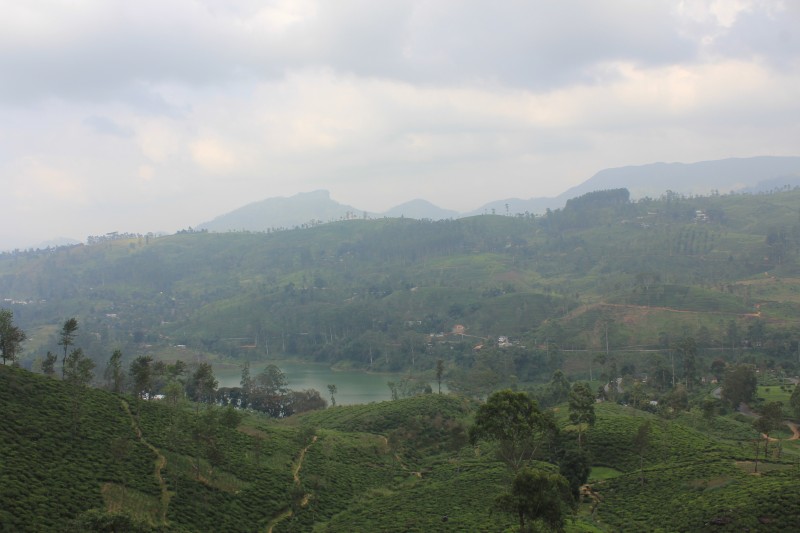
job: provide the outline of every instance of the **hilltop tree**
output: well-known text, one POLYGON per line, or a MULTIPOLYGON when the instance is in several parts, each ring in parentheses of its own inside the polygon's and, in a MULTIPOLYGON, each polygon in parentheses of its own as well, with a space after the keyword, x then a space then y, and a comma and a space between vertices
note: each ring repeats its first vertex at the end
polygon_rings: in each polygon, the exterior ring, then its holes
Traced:
POLYGON ((551 414, 540 410, 537 402, 524 393, 504 390, 493 394, 477 410, 474 423, 469 432, 470 440, 473 445, 482 440, 496 442, 499 446, 498 452, 501 459, 516 472, 529 460, 533 457, 537 449, 542 443, 556 432, 556 426, 551 414))
POLYGON ((570 421, 578 427, 578 446, 582 449, 582 437, 584 430, 584 426, 589 427, 593 426, 596 418, 594 409, 595 397, 589 385, 582 382, 574 384, 569 394, 569 415, 570 421))
POLYGON ((104 373, 108 390, 117 393, 123 392, 122 391, 124 376, 124 372, 122 368, 122 352, 117 349, 112 353, 104 373))
POLYGON ((199 403, 212 403, 214 398, 214 393, 219 383, 214 376, 211 364, 206 362, 200 364, 190 378, 187 384, 187 393, 190 399, 199 403))
POLYGON ((496 506, 501 510, 516 514, 519 519, 520 531, 526 531, 526 520, 531 524, 539 520, 550 531, 564 532, 565 517, 571 512, 571 505, 573 501, 568 482, 564 477, 556 473, 550 473, 536 469, 524 468, 516 476, 512 484, 511 492, 501 495, 496 501, 496 506))
POLYGON ((21 349, 20 344, 26 340, 26 336, 25 332, 13 324, 13 315, 12 311, 5 309, 0 309, 0 351, 3 361, 3 365, 6 365, 6 360, 15 361, 18 353, 21 349))
POLYGON ((332 408, 336 406, 335 395, 337 392, 337 388, 335 384, 329 384, 327 387, 330 395, 332 408))
POLYGON ((152 385, 151 365, 153 361, 152 356, 138 356, 130 365, 129 373, 133 381, 132 385, 134 397, 138 400, 142 399, 145 395, 149 398, 152 385))
POLYGON ((64 377, 65 373, 66 360, 69 348, 69 347, 73 345, 78 327, 78 323, 76 318, 73 317, 66 320, 62 327, 61 331, 59 333, 59 338, 58 345, 63 347, 64 355, 62 361, 62 378, 64 377))
POLYGON ((44 375, 50 376, 54 375, 55 371, 55 364, 57 361, 57 356, 51 352, 48 351, 42 363, 42 371, 44 375))

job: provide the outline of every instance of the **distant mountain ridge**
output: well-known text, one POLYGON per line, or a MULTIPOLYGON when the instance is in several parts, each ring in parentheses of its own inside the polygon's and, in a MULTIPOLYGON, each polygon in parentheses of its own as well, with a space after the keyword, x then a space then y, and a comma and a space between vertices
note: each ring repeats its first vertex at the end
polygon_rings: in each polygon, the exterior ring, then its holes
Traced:
POLYGON ((275 197, 249 204, 202 224, 197 228, 215 232, 234 231, 266 231, 271 229, 297 227, 353 218, 372 217, 412 218, 438 220, 486 214, 542 214, 548 209, 561 209, 569 199, 594 191, 627 187, 632 198, 657 197, 669 190, 683 195, 703 195, 717 191, 721 193, 736 192, 755 193, 800 185, 800 157, 761 156, 749 158, 737 158, 691 163, 658 163, 601 170, 584 182, 554 197, 510 198, 490 202, 474 210, 462 213, 441 208, 427 200, 417 199, 406 202, 381 213, 377 213, 336 202, 326 189, 303 193, 288 197, 275 197))

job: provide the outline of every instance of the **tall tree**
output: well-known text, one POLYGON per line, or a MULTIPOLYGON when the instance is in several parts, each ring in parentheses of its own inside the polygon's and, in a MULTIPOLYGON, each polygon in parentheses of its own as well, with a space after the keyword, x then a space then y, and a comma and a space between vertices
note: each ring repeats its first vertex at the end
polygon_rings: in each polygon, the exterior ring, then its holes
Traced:
POLYGON ((330 395, 332 408, 336 406, 335 395, 337 392, 337 388, 335 384, 328 384, 327 387, 330 395))
POLYGON ((85 356, 80 348, 72 351, 66 359, 64 380, 71 385, 72 389, 70 396, 71 401, 73 424, 73 438, 77 435, 80 421, 85 389, 91 382, 94 376, 93 371, 95 364, 92 360, 85 356))
POLYGON ((573 500, 567 480, 559 474, 536 469, 525 468, 518 472, 512 484, 511 492, 500 496, 496 501, 496 506, 500 509, 517 515, 519 519, 520 531, 529 531, 526 527, 526 520, 531 524, 539 520, 549 531, 564 532, 565 518, 571 511, 573 500))
POLYGON ((634 436, 633 441, 633 448, 639 457, 640 459, 640 482, 643 487, 645 479, 643 472, 644 457, 650 445, 651 435, 651 425, 649 420, 645 420, 639 426, 637 432, 634 436))
POLYGON ((771 401, 763 405, 760 411, 760 416, 754 423, 755 428, 764 435, 765 441, 765 450, 764 454, 766 460, 768 453, 769 435, 782 424, 783 415, 782 408, 782 402, 776 401, 771 401))
POLYGON ((582 436, 585 428, 593 426, 596 419, 594 407, 595 401, 595 397, 589 385, 583 382, 579 382, 574 384, 569 394, 569 415, 570 421, 578 427, 578 445, 582 450, 582 436))
POLYGON ((112 353, 104 373, 108 390, 117 393, 123 392, 122 391, 124 376, 124 371, 122 368, 122 351, 118 349, 112 353))
POLYGON ((133 393, 137 401, 145 397, 149 398, 151 390, 152 384, 151 365, 153 361, 153 357, 143 355, 138 357, 131 362, 129 371, 132 381, 133 393))
POLYGON ((444 373, 444 363, 442 359, 438 359, 436 365, 436 378, 438 385, 438 393, 441 394, 441 386, 444 373))
POLYGON ((550 400, 550 404, 553 405, 561 403, 567 400, 570 392, 570 385, 569 381, 561 370, 559 369, 553 373, 548 389, 548 395, 550 400))
POLYGON ((191 376, 187 386, 187 393, 192 400, 198 403, 212 403, 214 399, 218 383, 213 373, 212 364, 204 362, 199 364, 191 376))
POLYGON ((752 401, 755 396, 757 385, 757 380, 754 366, 747 364, 738 364, 730 366, 726 369, 722 385, 721 392, 722 398, 730 404, 734 409, 739 407, 740 403, 752 401))
POLYGON ((62 379, 64 376, 67 356, 69 347, 73 345, 78 327, 78 323, 76 318, 73 317, 66 320, 62 327, 61 331, 59 333, 59 338, 58 345, 62 346, 64 353, 62 361, 62 379))
POLYGON ((13 323, 13 314, 11 310, 4 309, 0 309, 0 351, 3 361, 3 365, 7 364, 5 360, 16 361, 17 353, 22 350, 20 344, 26 340, 26 336, 25 332, 13 323))
POLYGON ((696 378, 696 368, 697 346, 693 337, 687 337, 679 341, 676 346, 678 352, 681 354, 684 374, 685 384, 687 391, 691 391, 694 382, 696 378))
POLYGON ((42 371, 45 375, 49 376, 53 376, 55 372, 55 364, 57 361, 57 355, 53 354, 52 352, 48 351, 42 363, 42 371))
POLYGON ((271 416, 278 418, 286 416, 285 404, 287 400, 286 395, 288 391, 288 382, 284 373, 275 365, 269 364, 256 376, 254 388, 252 395, 251 402, 254 409, 264 412, 271 416))
POLYGON ((534 455, 538 447, 556 432, 556 427, 552 415, 539 409, 537 402, 524 393, 504 390, 493 394, 477 409, 474 425, 469 429, 470 441, 474 444, 482 440, 498 442, 500 458, 516 472, 534 455))

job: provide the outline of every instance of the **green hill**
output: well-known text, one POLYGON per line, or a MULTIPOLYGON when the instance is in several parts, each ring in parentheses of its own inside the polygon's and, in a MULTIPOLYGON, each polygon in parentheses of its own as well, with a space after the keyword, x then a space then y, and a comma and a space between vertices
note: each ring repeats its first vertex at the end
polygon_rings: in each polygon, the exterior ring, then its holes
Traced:
MULTIPOLYGON (((765 355, 794 370, 787 339, 800 337, 796 324, 800 307, 800 218, 797 211, 800 190, 769 194, 684 197, 674 194, 629 203, 625 189, 587 194, 544 216, 486 216, 432 222, 406 219, 350 220, 289 231, 214 234, 194 231, 160 238, 150 236, 95 239, 92 245, 38 251, 0 254, 0 295, 30 338, 22 355, 24 365, 36 365, 48 349, 56 350, 54 330, 69 315, 80 319, 83 349, 100 364, 115 346, 129 358, 147 352, 172 360, 176 344, 213 358, 258 360, 270 357, 297 357, 376 370, 432 369, 439 358, 463 368, 476 345, 495 346, 501 336, 526 347, 534 358, 544 342, 572 350, 607 351, 664 347, 663 338, 704 337, 708 347, 741 351, 758 343, 765 355), (609 339, 604 324, 614 322, 609 339), (758 339, 750 339, 753 327, 760 331, 758 339)), ((517 376, 530 374, 520 366, 508 372, 517 376)))
MULTIPOLYGON (((141 401, 95 389, 77 389, 68 383, 0 365, 0 408, 5 422, 0 427, 0 492, 4 503, 0 517, 0 530, 19 531, 62 531, 122 515, 133 517, 137 531, 512 531, 517 517, 492 509, 492 501, 509 487, 511 472, 494 457, 490 444, 475 448, 465 440, 475 404, 456 397, 433 394, 375 404, 332 408, 278 421, 251 413, 238 423, 226 421, 224 409, 141 401)), ((581 503, 567 531, 675 530, 738 530, 766 527, 791 530, 800 518, 796 464, 800 455, 796 440, 773 442, 769 459, 759 461, 759 474, 753 474, 753 426, 734 417, 715 417, 709 422, 694 411, 675 418, 658 417, 632 408, 605 403, 596 405, 597 420, 585 438, 594 468, 581 503), (649 422, 650 434, 646 447, 637 449, 634 439, 643 422, 649 422)), ((542 450, 543 461, 574 438, 562 405, 556 414, 563 434, 555 448, 542 450)), ((554 468, 541 461, 539 468, 554 468)))

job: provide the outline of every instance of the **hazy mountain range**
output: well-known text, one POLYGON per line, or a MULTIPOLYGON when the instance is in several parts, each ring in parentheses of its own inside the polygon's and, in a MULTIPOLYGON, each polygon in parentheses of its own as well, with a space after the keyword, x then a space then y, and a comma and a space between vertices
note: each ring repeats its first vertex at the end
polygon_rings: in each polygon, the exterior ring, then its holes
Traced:
POLYGON ((197 228, 215 232, 230 231, 264 231, 271 229, 309 225, 350 218, 401 217, 438 220, 492 213, 500 214, 543 213, 548 209, 562 208, 567 200, 592 191, 627 187, 634 199, 648 196, 657 198, 668 190, 685 195, 704 195, 717 191, 721 194, 733 192, 751 193, 764 192, 780 188, 800 186, 800 157, 765 157, 735 158, 686 164, 682 163, 659 163, 637 166, 629 166, 602 170, 581 184, 571 188, 556 197, 523 199, 509 198, 490 202, 473 211, 461 213, 441 208, 426 199, 412 200, 380 213, 339 203, 331 198, 329 192, 324 190, 302 193, 289 197, 271 198, 249 204, 202 224, 197 228))

